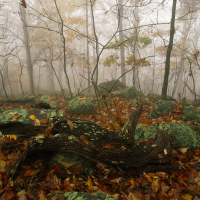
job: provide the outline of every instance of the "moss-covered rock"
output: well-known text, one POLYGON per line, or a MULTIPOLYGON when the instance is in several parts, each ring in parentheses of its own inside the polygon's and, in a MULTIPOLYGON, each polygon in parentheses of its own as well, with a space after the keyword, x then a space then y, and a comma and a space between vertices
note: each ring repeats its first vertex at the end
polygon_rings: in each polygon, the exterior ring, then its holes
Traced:
POLYGON ((199 122, 198 123, 200 122, 200 110, 197 110, 197 109, 193 107, 185 106, 182 112, 183 112, 184 116, 183 114, 182 120, 185 121, 199 122))
POLYGON ((18 100, 22 100, 33 99, 37 98, 33 95, 24 95, 26 96, 22 96, 18 98, 16 99, 18 100))
POLYGON ((42 102, 46 103, 50 105, 52 109, 56 109, 59 110, 60 108, 60 107, 57 101, 53 98, 49 96, 42 96, 38 98, 37 97, 37 102, 42 102))
POLYGON ((144 96, 142 92, 141 91, 137 91, 135 87, 136 86, 132 86, 124 89, 120 92, 112 93, 112 97, 118 97, 125 98, 129 100, 129 99, 133 99, 139 96, 144 96))
POLYGON ((77 94, 79 93, 72 93, 72 95, 68 94, 66 97, 67 101, 69 101, 75 98, 79 98, 84 97, 84 94, 82 93, 77 94))
POLYGON ((173 102, 169 101, 160 100, 154 103, 154 107, 149 116, 148 117, 148 118, 152 118, 161 117, 163 112, 165 112, 165 114, 169 114, 169 112, 170 112, 174 109, 172 108, 176 108, 176 106, 173 102))
POLYGON ((90 98, 80 99, 76 98, 74 99, 73 99, 68 103, 66 111, 69 113, 74 114, 83 114, 92 115, 95 111, 95 107, 93 102, 90 98))
POLYGON ((22 96, 18 98, 15 100, 11 100, 7 101, 9 100, 6 101, 10 103, 25 104, 28 103, 30 105, 34 105, 36 102, 36 97, 32 95, 24 95, 26 96, 22 96))
POLYGON ((52 157, 51 156, 50 165, 53 166, 56 162, 61 168, 62 169, 68 169, 72 166, 77 164, 81 164, 83 167, 83 172, 87 174, 94 175, 93 172, 95 171, 91 168, 93 167, 92 163, 93 163, 90 159, 86 159, 85 157, 77 155, 78 154, 66 153, 54 153, 52 157))
POLYGON ((48 117, 52 118, 57 115, 55 110, 46 109, 40 110, 42 109, 25 109, 15 108, 17 109, 7 110, 1 113, 0 118, 0 123, 3 123, 14 120, 13 119, 14 117, 15 121, 17 121, 25 123, 28 123, 34 125, 34 118, 31 119, 31 115, 35 116, 35 119, 38 119, 39 121, 48 117))
POLYGON ((118 199, 113 196, 108 194, 107 194, 103 192, 93 193, 76 192, 70 192, 61 194, 57 193, 52 193, 48 198, 48 200, 50 200, 54 197, 56 196, 58 200, 62 200, 60 199, 67 200, 116 200, 118 199))
POLYGON ((110 81, 104 82, 99 84, 98 86, 98 90, 100 95, 103 93, 105 93, 109 91, 110 91, 111 87, 112 88, 111 92, 120 90, 126 88, 126 85, 125 85, 121 82, 118 80, 112 80, 110 81))
MULTIPOLYGON (((135 106, 138 102, 138 99, 136 98, 134 99, 133 100, 130 104, 131 107, 135 106)), ((141 100, 143 104, 143 105, 147 105, 147 104, 146 100, 142 98, 141 100)))
MULTIPOLYGON (((192 125, 184 123, 172 123, 168 124, 160 125, 159 128, 165 130, 168 134, 169 135, 173 136, 174 140, 171 140, 173 147, 182 147, 187 148, 190 150, 197 149, 195 148, 200 148, 200 135, 192 125)), ((157 130, 155 126, 144 126, 144 127, 140 124, 138 124, 136 128, 136 131, 134 137, 135 141, 138 142, 141 140, 153 138, 151 139, 155 139, 156 133, 157 135, 157 130)))
MULTIPOLYGON (((152 100, 158 100, 156 99, 161 100, 161 95, 157 95, 151 92, 147 95, 147 99, 148 98, 152 100)), ((167 101, 177 101, 172 97, 167 95, 166 98, 167 101)))

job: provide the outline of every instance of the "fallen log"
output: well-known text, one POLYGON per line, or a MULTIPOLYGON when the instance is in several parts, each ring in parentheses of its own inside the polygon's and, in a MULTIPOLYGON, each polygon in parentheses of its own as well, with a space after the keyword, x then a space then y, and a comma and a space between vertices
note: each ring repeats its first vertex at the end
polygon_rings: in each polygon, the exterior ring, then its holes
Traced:
POLYGON ((137 109, 131 113, 121 132, 116 132, 108 130, 94 123, 79 119, 65 117, 57 119, 53 126, 51 133, 55 136, 52 137, 42 136, 31 139, 29 145, 21 157, 17 162, 12 173, 12 179, 15 179, 21 165, 27 157, 36 152, 46 151, 63 153, 64 152, 76 154, 90 160, 98 163, 102 163, 122 171, 124 171, 129 174, 134 174, 143 171, 157 171, 155 170, 170 171, 175 169, 178 167, 176 164, 167 166, 166 164, 169 164, 169 159, 172 155, 172 148, 169 135, 168 137, 163 130, 158 130, 156 139, 154 145, 149 141, 142 143, 134 143, 134 137, 135 129, 143 106, 139 98, 137 109))

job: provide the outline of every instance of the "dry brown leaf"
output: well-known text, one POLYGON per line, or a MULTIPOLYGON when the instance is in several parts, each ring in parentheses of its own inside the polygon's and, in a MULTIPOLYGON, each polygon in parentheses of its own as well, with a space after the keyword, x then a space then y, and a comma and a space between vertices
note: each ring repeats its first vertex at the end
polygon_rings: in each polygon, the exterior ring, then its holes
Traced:
POLYGON ((67 123, 69 126, 71 131, 72 129, 73 131, 73 123, 69 120, 67 118, 67 123))

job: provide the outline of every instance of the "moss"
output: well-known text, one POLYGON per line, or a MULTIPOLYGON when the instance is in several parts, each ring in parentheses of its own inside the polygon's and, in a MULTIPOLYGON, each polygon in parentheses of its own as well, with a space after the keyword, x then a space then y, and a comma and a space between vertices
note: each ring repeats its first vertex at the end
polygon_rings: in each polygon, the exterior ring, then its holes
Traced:
POLYGON ((90 115, 94 113, 95 111, 95 109, 93 101, 90 99, 73 99, 68 103, 66 111, 69 113, 81 114, 85 114, 90 115))
POLYGON ((52 109, 56 109, 59 110, 60 108, 60 107, 57 101, 53 98, 49 96, 42 96, 36 100, 38 101, 36 102, 41 101, 50 105, 52 109))
POLYGON ((98 87, 99 94, 105 93, 111 90, 111 92, 120 90, 126 88, 126 85, 125 85, 121 82, 118 80, 113 80, 105 82, 99 84, 98 87), (111 89, 112 87, 112 91, 111 89))
POLYGON ((148 118, 152 118, 161 117, 163 112, 165 112, 165 114, 169 114, 173 109, 173 108, 177 108, 175 107, 177 106, 170 101, 159 100, 159 102, 158 100, 155 104, 154 102, 154 107, 153 109, 148 117, 148 118))

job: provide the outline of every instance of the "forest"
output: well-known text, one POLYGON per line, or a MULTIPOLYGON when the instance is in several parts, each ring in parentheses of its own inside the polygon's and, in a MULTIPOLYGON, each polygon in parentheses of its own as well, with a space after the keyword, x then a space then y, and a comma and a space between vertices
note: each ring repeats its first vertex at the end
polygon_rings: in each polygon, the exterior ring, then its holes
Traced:
POLYGON ((0 0, 0 7, 0 193, 0 200, 84 200, 88 199, 95 200, 134 200, 171 199, 196 200, 200 199, 200 81, 199 77, 200 63, 199 41, 200 31, 200 0, 194 0, 31 0, 0 0))

